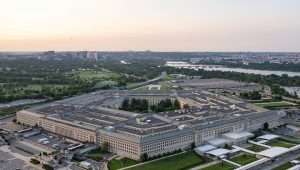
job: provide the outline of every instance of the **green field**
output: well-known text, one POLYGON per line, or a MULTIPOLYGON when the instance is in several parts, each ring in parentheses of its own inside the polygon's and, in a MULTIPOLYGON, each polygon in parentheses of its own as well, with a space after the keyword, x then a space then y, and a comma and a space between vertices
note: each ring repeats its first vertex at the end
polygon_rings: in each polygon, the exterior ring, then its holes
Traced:
POLYGON ((297 104, 291 102, 283 101, 280 101, 276 102, 268 102, 260 103, 256 103, 254 104, 260 107, 279 107, 292 106, 296 106, 297 104))
POLYGON ((254 156, 256 155, 244 154, 242 155, 241 155, 234 157, 231 159, 230 160, 241 165, 245 165, 255 161, 258 159, 254 156))
POLYGON ((254 144, 246 149, 256 152, 260 152, 267 149, 267 148, 261 146, 255 145, 254 144))
POLYGON ((71 73, 75 76, 78 76, 80 79, 89 81, 92 80, 100 80, 109 79, 118 78, 119 76, 120 75, 107 70, 98 71, 94 70, 81 70, 79 71, 75 71, 71 73))
POLYGON ((101 81, 97 82, 95 86, 94 87, 94 88, 98 88, 109 87, 118 85, 118 82, 110 80, 104 80, 106 81, 101 81))
POLYGON ((29 94, 38 94, 44 89, 50 89, 54 91, 60 91, 65 88, 67 88, 70 86, 68 85, 50 84, 30 84, 22 86, 17 86, 13 88, 9 89, 5 89, 3 90, 5 94, 4 96, 8 95, 13 94, 16 96, 23 96, 29 94))
POLYGON ((128 169, 130 170, 177 170, 188 169, 193 167, 204 163, 205 161, 193 152, 187 152, 185 153, 184 153, 170 157, 156 161, 144 164, 144 165, 139 166, 128 169))
POLYGON ((272 140, 266 143, 266 145, 275 146, 281 147, 290 148, 296 145, 296 144, 289 142, 278 139, 273 139, 275 140, 272 140))
POLYGON ((123 159, 114 159, 110 161, 109 160, 108 166, 109 170, 118 170, 118 169, 126 167, 137 164, 138 163, 137 161, 126 158, 121 158, 123 159))
POLYGON ((4 116, 8 115, 13 114, 20 110, 22 108, 17 107, 19 108, 12 107, 14 108, 6 108, 0 109, 0 117, 3 116, 4 116))
POLYGON ((202 169, 200 170, 234 170, 235 167, 234 166, 224 162, 223 163, 219 163, 202 169))
POLYGON ((289 162, 286 163, 272 170, 285 170, 292 167, 293 165, 289 162))

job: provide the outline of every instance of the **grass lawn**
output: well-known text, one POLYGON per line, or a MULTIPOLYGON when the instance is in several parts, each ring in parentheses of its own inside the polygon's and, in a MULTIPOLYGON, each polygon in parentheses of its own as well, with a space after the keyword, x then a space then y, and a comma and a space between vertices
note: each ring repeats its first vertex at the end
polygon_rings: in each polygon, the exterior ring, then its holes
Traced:
POLYGON ((293 106, 297 105, 297 104, 290 102, 284 101, 281 101, 277 102, 268 102, 260 103, 256 103, 254 104, 260 107, 280 107, 289 106, 293 106))
POLYGON ((249 147, 246 149, 256 152, 260 152, 267 149, 267 148, 260 146, 257 145, 253 145, 249 147))
POLYGON ((130 170, 177 170, 188 169, 193 167, 204 163, 205 161, 200 157, 193 152, 188 152, 184 153, 163 159, 139 166, 128 169, 130 170))
POLYGON ((6 108, 0 109, 0 117, 3 116, 9 115, 14 113, 18 111, 19 109, 20 111, 20 108, 16 108, 15 107, 11 108, 6 108))
POLYGON ((102 79, 115 78, 119 77, 119 75, 115 73, 108 71, 103 71, 87 70, 82 70, 78 71, 72 72, 76 74, 73 75, 79 76, 82 80, 90 80, 97 79, 95 80, 102 79))
POLYGON ((224 162, 223 163, 219 163, 208 167, 201 169, 204 170, 233 170, 237 167, 234 167, 234 166, 224 162))
POLYGON ((109 170, 115 170, 126 167, 137 164, 138 163, 137 161, 126 158, 122 158, 124 159, 116 160, 118 159, 114 159, 110 161, 109 160, 108 166, 109 170))
POLYGON ((231 159, 230 160, 241 165, 245 165, 255 161, 258 159, 254 156, 256 155, 244 154, 242 155, 241 155, 234 157, 231 159))
POLYGON ((107 87, 118 85, 118 82, 110 80, 104 80, 106 81, 101 81, 97 82, 97 84, 93 87, 96 88, 102 88, 106 86, 109 86, 107 87))
POLYGON ((54 88, 61 89, 65 87, 69 87, 69 85, 65 85, 53 84, 46 84, 42 85, 34 84, 30 84, 23 88, 25 90, 37 91, 41 91, 43 87, 54 88))
POLYGON ((289 137, 286 136, 282 138, 282 140, 293 143, 298 144, 300 144, 300 140, 299 135, 294 135, 296 136, 287 136, 289 137))
POLYGON ((289 162, 286 163, 272 170, 285 170, 292 167, 293 165, 289 162))
MULTIPOLYGON (((141 82, 137 82, 139 83, 127 83, 127 86, 125 86, 129 89, 133 89, 137 87, 139 85, 140 85, 141 82)), ((146 90, 145 86, 144 86, 141 87, 137 88, 136 90, 140 89, 140 88, 144 89, 142 88, 144 87, 145 89, 146 90)))
POLYGON ((296 144, 285 141, 279 139, 276 139, 272 140, 266 143, 268 145, 272 146, 276 146, 281 147, 290 148, 296 145, 296 144))
POLYGON ((39 94, 42 90, 44 88, 48 88, 52 90, 53 91, 61 90, 61 89, 69 87, 69 85, 50 84, 41 84, 43 85, 35 84, 29 84, 25 85, 21 85, 16 87, 6 88, 4 92, 5 94, 5 96, 16 96, 20 97, 20 99, 27 97, 28 95, 39 94))
POLYGON ((1 108, 0 111, 0 117, 3 116, 5 116, 16 113, 18 111, 23 109, 24 108, 28 108, 26 107, 31 105, 26 105, 28 106, 21 106, 15 107, 5 108, 1 108))

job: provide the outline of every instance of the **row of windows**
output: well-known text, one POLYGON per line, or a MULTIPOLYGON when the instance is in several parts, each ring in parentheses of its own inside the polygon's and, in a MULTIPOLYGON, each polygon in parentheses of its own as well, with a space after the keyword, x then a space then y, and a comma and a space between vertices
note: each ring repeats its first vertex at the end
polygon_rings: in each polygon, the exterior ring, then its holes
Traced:
POLYGON ((45 120, 42 120, 41 122, 41 126, 46 130, 48 130, 55 133, 72 138, 82 141, 96 142, 95 141, 95 135, 88 132, 87 131, 72 127, 54 124, 53 122, 45 120))
POLYGON ((191 136, 184 136, 179 138, 166 140, 167 141, 162 141, 158 142, 145 145, 142 150, 144 151, 142 152, 148 152, 160 150, 164 149, 165 147, 169 147, 176 144, 180 144, 192 141, 193 139, 193 135, 189 135, 191 136))
POLYGON ((31 125, 33 126, 38 122, 38 118, 33 116, 30 116, 26 114, 19 113, 18 115, 17 113, 17 120, 25 124, 31 125))
POLYGON ((100 143, 107 142, 109 143, 110 149, 115 151, 115 153, 118 149, 119 150, 129 153, 133 154, 137 154, 138 152, 138 145, 129 143, 130 142, 126 142, 125 140, 114 137, 109 137, 107 136, 103 137, 103 135, 101 139, 100 137, 100 143))

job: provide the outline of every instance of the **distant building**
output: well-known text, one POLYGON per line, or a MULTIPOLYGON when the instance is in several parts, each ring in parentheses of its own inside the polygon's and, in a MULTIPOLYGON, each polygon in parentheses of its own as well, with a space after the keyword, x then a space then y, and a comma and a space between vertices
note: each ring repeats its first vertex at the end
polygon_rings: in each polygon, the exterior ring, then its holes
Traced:
POLYGON ((97 62, 98 58, 98 53, 96 52, 87 52, 86 58, 92 60, 96 60, 97 62))

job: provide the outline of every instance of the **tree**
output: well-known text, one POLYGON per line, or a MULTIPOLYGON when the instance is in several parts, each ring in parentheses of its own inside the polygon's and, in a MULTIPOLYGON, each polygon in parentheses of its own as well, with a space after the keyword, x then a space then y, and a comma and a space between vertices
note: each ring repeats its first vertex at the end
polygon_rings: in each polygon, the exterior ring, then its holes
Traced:
POLYGON ((181 109, 181 105, 179 100, 177 98, 174 102, 174 108, 177 109, 181 109))
POLYGON ((128 110, 129 108, 129 99, 125 98, 127 99, 124 99, 121 105, 120 109, 123 110, 128 110))
POLYGON ((194 149, 196 147, 195 142, 192 142, 191 145, 191 149, 194 149))
POLYGON ((43 164, 42 168, 46 170, 53 170, 55 169, 51 166, 47 164, 43 164))
POLYGON ((230 149, 230 146, 226 143, 224 146, 225 149, 230 149))
POLYGON ((33 164, 37 164, 35 165, 40 164, 40 161, 36 159, 32 158, 31 157, 30 162, 33 164))
POLYGON ((140 160, 143 162, 148 160, 148 158, 149 158, 147 153, 143 153, 140 157, 140 160))
POLYGON ((264 130, 268 130, 269 128, 269 126, 268 122, 266 122, 263 124, 263 128, 264 130))
POLYGON ((191 107, 187 104, 184 104, 183 107, 185 109, 189 109, 191 107))
POLYGON ((103 150, 105 152, 109 152, 109 143, 107 142, 103 142, 101 146, 101 150, 103 150))
POLYGON ((241 97, 249 100, 260 100, 261 99, 261 95, 258 91, 254 91, 252 92, 245 92, 240 94, 241 97))

